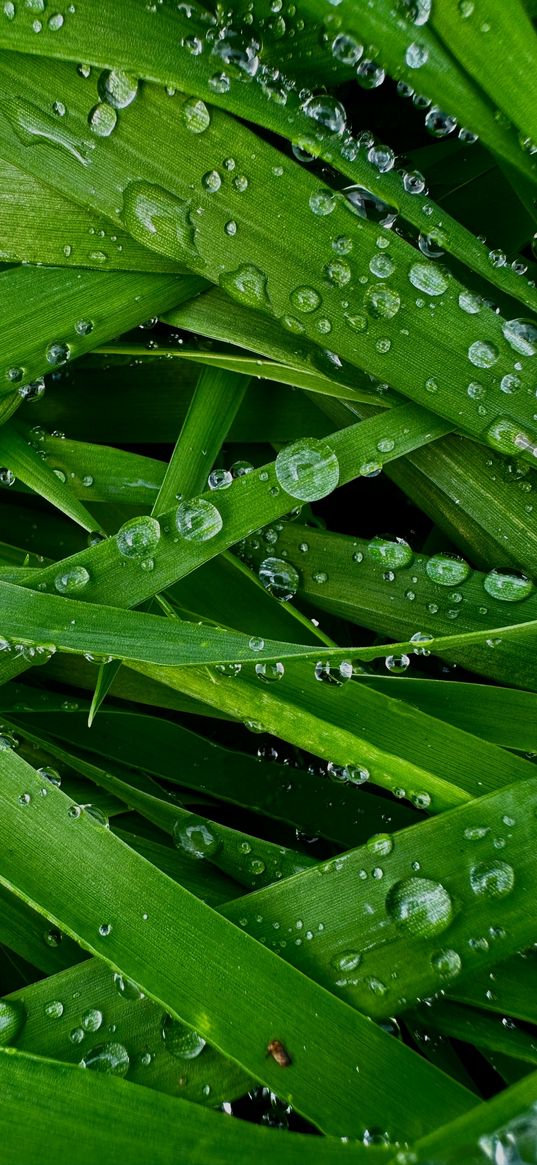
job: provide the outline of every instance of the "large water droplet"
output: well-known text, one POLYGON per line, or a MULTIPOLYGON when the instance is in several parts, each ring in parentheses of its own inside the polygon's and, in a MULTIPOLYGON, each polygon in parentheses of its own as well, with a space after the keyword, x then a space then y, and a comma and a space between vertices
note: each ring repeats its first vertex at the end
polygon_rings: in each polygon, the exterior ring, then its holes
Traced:
POLYGON ((321 296, 315 288, 307 286, 300 286, 291 291, 289 298, 294 307, 304 313, 309 313, 314 311, 319 307, 322 302, 321 296))
POLYGON ((130 1064, 128 1052, 122 1044, 110 1042, 97 1045, 88 1051, 80 1062, 80 1067, 115 1076, 124 1077, 128 1071, 130 1064))
POLYGON ((504 572, 493 568, 485 577, 483 582, 484 588, 491 597, 508 602, 516 602, 524 600, 533 592, 534 588, 532 581, 526 575, 510 570, 504 572))
POLYGON ((458 556, 444 553, 432 556, 426 563, 426 573, 431 580, 439 585, 452 587, 460 584, 468 578, 470 573, 470 568, 467 562, 458 556))
POLYGON ((201 859, 214 856, 220 849, 222 844, 221 840, 214 831, 212 824, 207 820, 191 813, 187 818, 181 817, 176 820, 173 831, 175 844, 179 850, 188 856, 195 859, 201 859))
POLYGON ((319 217, 323 217, 329 215, 334 211, 336 204, 336 197, 329 189, 325 188, 317 191, 311 194, 309 200, 309 204, 310 208, 315 215, 319 217))
POLYGON ((123 557, 145 559, 153 554, 157 547, 160 539, 160 526, 157 520, 149 516, 141 516, 129 520, 120 529, 116 537, 116 542, 119 552, 123 557))
POLYGON ((220 285, 231 297, 244 306, 267 310, 272 310, 267 288, 267 275, 253 264, 245 264, 232 271, 221 274, 219 280, 220 285))
POLYGON ((304 501, 315 501, 328 495, 337 487, 339 480, 339 463, 336 455, 329 445, 315 439, 302 439, 283 449, 278 453, 275 464, 276 477, 281 487, 291 496, 304 501))
POLYGON ((499 352, 495 345, 490 342, 482 340, 477 340, 468 347, 468 359, 476 366, 482 368, 489 368, 498 360, 499 352))
POLYGON ((55 577, 54 582, 55 589, 61 594, 76 594, 84 590, 90 580, 90 574, 84 566, 80 565, 76 565, 68 569, 55 577))
POLYGON ((113 977, 114 986, 118 994, 124 999, 130 1001, 140 1000, 146 997, 138 985, 132 980, 121 974, 116 972, 113 977))
POLYGON ((412 877, 394 885, 389 892, 386 901, 387 912, 398 927, 407 933, 419 937, 431 937, 442 932, 450 925, 453 915, 453 906, 449 893, 441 883, 419 877, 412 877))
POLYGON ((100 137, 107 137, 111 135, 117 123, 117 111, 110 105, 106 102, 100 102, 92 108, 88 116, 88 124, 91 132, 100 137))
POLYGON ((531 321, 523 319, 514 319, 502 322, 502 331, 507 341, 514 350, 523 355, 529 357, 534 355, 537 351, 537 326, 531 321))
POLYGON ((449 980, 455 978, 460 972, 462 968, 462 962, 459 954, 450 948, 437 952, 431 956, 431 963, 434 971, 444 980, 449 980))
POLYGON ((0 1000, 0 1045, 3 1046, 11 1043, 16 1040, 24 1025, 26 1018, 26 1012, 22 1003, 3 999, 5 1000, 0 1000))
POLYGON ((436 266, 432 264, 420 263, 414 263, 409 271, 409 279, 413 286, 423 292, 431 296, 437 296, 443 294, 446 290, 449 282, 448 277, 441 267, 436 266))
POLYGON ((103 71, 99 77, 98 90, 100 96, 104 102, 116 109, 123 109, 130 105, 136 97, 138 90, 138 81, 127 73, 120 70, 115 69, 108 71, 103 71))
POLYGON ((375 562, 384 567, 394 569, 406 567, 412 562, 413 557, 413 553, 408 543, 402 539, 398 539, 391 541, 377 536, 370 541, 367 547, 368 556, 375 562))
POLYGON ((168 1015, 165 1015, 162 1023, 161 1034, 167 1051, 177 1058, 184 1060, 191 1060, 197 1058, 203 1051, 206 1045, 206 1041, 200 1034, 183 1023, 168 1015))
POLYGON ((332 965, 337 971, 344 972, 349 972, 355 970, 360 964, 362 960, 362 956, 358 951, 348 950, 339 953, 332 958, 332 965))
POLYGON ((260 563, 258 574, 263 586, 276 598, 286 602, 292 599, 299 587, 299 575, 295 568, 289 563, 276 557, 268 557, 260 563))
POLYGON ((400 308, 401 301, 399 293, 395 290, 384 284, 378 284, 368 288, 364 296, 364 306, 370 315, 375 318, 386 319, 392 318, 396 315, 400 308))
POLYGON ((176 524, 179 534, 187 540, 197 542, 205 542, 216 536, 222 528, 223 523, 221 514, 213 504, 203 497, 199 497, 180 504, 176 513, 176 524))
POLYGON ((124 192, 123 217, 127 229, 131 235, 144 245, 172 257, 181 257, 181 251, 199 261, 200 257, 195 240, 195 229, 191 219, 191 206, 189 202, 173 195, 168 191, 158 186, 142 181, 134 181, 129 183, 124 192))
POLYGON ((397 218, 397 210, 387 204, 367 189, 358 185, 354 185, 344 189, 343 193, 350 206, 356 214, 363 218, 387 227, 391 227, 397 218))
POLYGON ((473 867, 470 872, 470 882, 472 890, 476 894, 494 898, 504 898, 512 891, 515 881, 515 874, 511 865, 504 861, 496 860, 487 862, 482 862, 473 867))
POLYGON ((208 109, 203 101, 195 98, 188 98, 184 103, 182 107, 182 115, 186 126, 193 134, 199 134, 205 131, 210 125, 211 117, 208 109))
POLYGON ((340 102, 330 95, 323 94, 309 97, 302 106, 303 112, 319 124, 333 133, 338 134, 343 133, 346 123, 346 115, 344 107, 340 102))

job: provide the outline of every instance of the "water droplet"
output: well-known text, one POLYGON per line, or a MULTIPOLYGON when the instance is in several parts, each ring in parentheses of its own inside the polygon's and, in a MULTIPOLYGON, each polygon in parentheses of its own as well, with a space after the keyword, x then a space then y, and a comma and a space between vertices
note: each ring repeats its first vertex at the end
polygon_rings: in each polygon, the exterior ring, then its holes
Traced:
POLYGON ((537 326, 531 321, 523 319, 515 319, 502 322, 502 329, 504 336, 510 345, 514 350, 522 355, 529 357, 534 355, 537 351, 537 326))
POLYGON ((165 1015, 162 1023, 161 1034, 167 1050, 175 1057, 184 1060, 191 1060, 197 1058, 203 1051, 206 1045, 206 1041, 200 1034, 183 1023, 168 1015, 165 1015))
POLYGON ((115 109, 123 109, 130 105, 136 98, 138 91, 138 83, 137 79, 118 69, 103 71, 99 77, 98 86, 99 95, 103 101, 115 109))
POLYGON ((339 480, 339 463, 336 455, 330 446, 318 440, 305 438, 286 447, 278 453, 275 464, 276 476, 280 486, 291 496, 303 501, 315 501, 328 495, 337 487, 339 480))
POLYGON ((447 274, 443 271, 441 267, 431 264, 421 263, 414 263, 409 271, 409 279, 413 286, 419 290, 431 296, 437 296, 443 294, 447 289, 449 280, 447 274))
POLYGON ((400 308, 401 301, 399 293, 395 290, 384 284, 378 284, 367 289, 364 298, 364 306, 370 315, 376 318, 388 319, 392 318, 396 315, 400 308))
POLYGON ((386 901, 387 912, 398 927, 407 933, 417 937, 431 937, 442 932, 450 925, 453 915, 453 905, 449 894, 442 884, 426 878, 413 877, 395 884, 389 892, 386 901))
POLYGON ((257 663, 255 666, 255 673, 258 679, 266 683, 277 681, 283 678, 285 671, 283 663, 278 661, 278 662, 257 663))
POLYGON ((300 286, 291 291, 289 298, 294 307, 304 313, 310 313, 314 311, 321 305, 322 301, 320 294, 312 287, 304 286, 300 286))
POLYGON ((429 52, 426 46, 417 42, 412 42, 407 48, 405 52, 405 61, 408 67, 414 69, 418 69, 427 63, 429 56, 429 52))
POLYGON ((0 1045, 3 1046, 11 1043, 15 1041, 21 1032, 26 1019, 26 1012, 22 1003, 4 999, 0 1001, 0 1045))
POLYGON ((47 24, 49 30, 53 31, 57 31, 63 27, 64 21, 64 16, 60 13, 56 13, 51 15, 48 19, 47 24))
POLYGON ((360 217, 379 224, 387 228, 391 227, 397 218, 397 213, 396 209, 388 205, 367 189, 358 185, 354 185, 344 189, 343 193, 352 210, 360 217))
POLYGON ((102 937, 108 937, 112 931, 112 925, 109 923, 101 923, 98 928, 99 935, 102 937))
POLYGON ((130 1064, 130 1059, 126 1048, 118 1043, 103 1043, 96 1046, 87 1052, 80 1062, 80 1067, 107 1074, 122 1077, 127 1074, 130 1064))
POLYGON ((379 833, 372 836, 367 842, 367 849, 375 856, 387 857, 392 852, 393 848, 393 840, 391 836, 385 833, 383 834, 379 833))
POLYGON ((187 818, 183 817, 176 819, 173 831, 174 841, 177 848, 190 857, 196 859, 201 859, 214 856, 220 849, 222 844, 221 840, 215 832, 212 823, 205 819, 194 814, 189 814, 187 818))
POLYGON ((462 968, 462 962, 458 953, 451 949, 445 949, 435 953, 431 957, 431 963, 434 971, 444 980, 449 980, 455 978, 460 972, 462 968))
POLYGON ((508 602, 518 602, 524 600, 533 592, 534 588, 532 581, 522 573, 513 570, 501 571, 493 568, 485 577, 483 582, 484 588, 491 597, 508 602))
POLYGON ((221 531, 223 524, 222 517, 218 509, 209 501, 201 496, 180 504, 176 513, 176 524, 179 534, 188 541, 203 542, 210 540, 221 531))
POLYGON ((350 282, 351 276, 351 269, 348 263, 343 259, 334 259, 328 263, 324 269, 325 276, 330 283, 337 287, 341 288, 345 286, 350 282))
POLYGON ((124 976, 120 973, 116 972, 113 976, 113 980, 116 991, 123 999, 130 1001, 140 1000, 145 998, 144 994, 137 984, 132 980, 124 976))
POLYGON ((295 568, 284 560, 274 557, 268 557, 261 562, 258 573, 263 586, 276 598, 287 602, 294 597, 299 586, 299 575, 295 568))
POLYGON ((81 319, 76 322, 75 327, 75 332, 80 336, 85 336, 89 335, 93 331, 94 325, 92 320, 81 319))
POLYGON ((142 516, 128 520, 120 529, 116 536, 116 542, 119 553, 126 558, 146 558, 154 553, 160 540, 160 525, 154 517, 142 516))
POLYGON ((77 594, 85 589, 90 580, 90 575, 86 568, 81 565, 76 565, 56 576, 54 582, 55 589, 61 594, 77 594))
POLYGON ((343 64, 350 65, 357 64, 363 54, 363 46, 356 41, 355 38, 347 34, 338 34, 334 39, 331 46, 332 54, 336 60, 343 64))
POLYGON ((64 1012, 64 1006, 62 1002, 58 1000, 54 1000, 44 1004, 44 1013, 47 1018, 57 1019, 61 1018, 64 1012))
POLYGON ((93 107, 88 116, 88 124, 92 133, 100 137, 107 137, 111 135, 117 123, 117 112, 112 106, 105 102, 101 102, 93 107))
POLYGON ((498 360, 499 352, 497 348, 490 342, 482 340, 478 340, 471 344, 468 349, 468 359, 476 366, 482 368, 490 368, 498 360))
POLYGON ((359 64, 356 73, 358 82, 362 88, 369 90, 377 88, 382 84, 385 78, 385 70, 373 60, 369 59, 363 59, 359 64))
POLYGON ((92 1033, 98 1031, 102 1024, 103 1020, 103 1014, 98 1008, 91 1008, 86 1011, 82 1017, 82 1026, 85 1031, 92 1033))
POLYGON ((309 200, 309 204, 310 208, 315 215, 321 217, 329 215, 334 211, 336 204, 336 197, 330 190, 325 188, 317 191, 311 194, 309 200))
POLYGON ((339 972, 350 972, 356 969, 360 964, 362 960, 362 955, 358 952, 350 950, 341 952, 334 956, 331 961, 333 968, 339 972))
POLYGON ((343 133, 346 123, 346 116, 344 107, 340 102, 330 95, 323 94, 309 97, 302 106, 302 110, 306 115, 331 132, 338 135, 343 133))
POLYGON ((231 297, 244 306, 260 309, 271 310, 271 305, 267 290, 267 277, 259 268, 252 264, 244 264, 235 270, 221 275, 219 281, 220 285, 231 297))
POLYGON ((405 654, 399 655, 388 655, 385 659, 385 665, 387 670, 394 674, 402 674, 408 669, 410 662, 409 656, 405 654))
POLYGON ((195 240, 195 228, 191 219, 191 203, 175 196, 161 187, 141 181, 132 181, 126 188, 124 194, 123 216, 127 229, 138 241, 151 248, 174 257, 180 256, 182 252, 199 261, 199 255, 195 240))
POLYGON ((47 765, 39 768, 37 770, 38 775, 51 784, 59 788, 61 785, 61 778, 59 773, 53 768, 47 765))
POLYGON ((367 554, 373 561, 386 568, 396 569, 408 566, 412 562, 413 553, 408 543, 400 538, 393 541, 376 536, 368 543, 367 554))
POLYGON ((395 264, 391 256, 385 253, 377 253, 371 258, 369 265, 370 270, 377 278, 387 279, 395 272, 395 264))
POLYGON ((46 388, 45 381, 42 376, 35 380, 20 386, 18 392, 21 398, 27 403, 32 403, 38 400, 44 395, 46 388))
POLYGON ((456 119, 443 111, 436 105, 432 105, 425 116, 425 124, 426 128, 431 135, 438 138, 445 137, 455 130, 457 123, 456 119))
POLYGON ((515 874, 511 865, 504 861, 496 860, 497 861, 482 862, 473 867, 470 872, 470 883, 472 890, 476 894, 494 898, 502 898, 506 896, 512 891, 515 881, 515 874))
POLYGON ((45 354, 47 362, 53 367, 57 367, 65 363, 69 360, 71 354, 71 350, 68 344, 63 342, 54 342, 48 346, 45 354))
POLYGON ((470 567, 463 559, 455 555, 444 554, 433 555, 426 563, 426 573, 431 580, 439 585, 452 587, 460 584, 468 578, 470 573, 470 567))
POLYGON ((202 178, 202 186, 210 193, 215 193, 221 188, 222 182, 220 174, 216 170, 212 170, 205 173, 202 178))

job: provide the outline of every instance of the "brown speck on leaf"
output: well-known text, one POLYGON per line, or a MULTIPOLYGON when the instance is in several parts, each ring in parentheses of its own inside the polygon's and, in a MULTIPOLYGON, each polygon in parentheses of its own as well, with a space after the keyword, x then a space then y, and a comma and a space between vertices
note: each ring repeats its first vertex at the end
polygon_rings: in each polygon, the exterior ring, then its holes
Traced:
POLYGON ((267 1046, 267 1054, 270 1054, 276 1062, 282 1067, 286 1067, 292 1064, 291 1059, 283 1044, 278 1039, 272 1039, 267 1046))

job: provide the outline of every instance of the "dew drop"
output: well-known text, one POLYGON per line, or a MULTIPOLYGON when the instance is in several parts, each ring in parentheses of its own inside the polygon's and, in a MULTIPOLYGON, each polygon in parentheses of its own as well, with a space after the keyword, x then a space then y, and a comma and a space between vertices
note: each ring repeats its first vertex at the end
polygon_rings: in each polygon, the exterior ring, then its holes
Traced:
POLYGON ((220 849, 222 845, 221 839, 216 834, 212 825, 208 820, 190 813, 187 818, 183 817, 177 818, 174 824, 173 834, 175 845, 182 853, 194 859, 202 859, 214 856, 220 849))
POLYGON ((335 452, 326 444, 318 440, 304 438, 284 448, 278 453, 275 464, 276 477, 280 486, 291 496, 309 502, 323 498, 329 494, 337 487, 339 480, 339 464, 335 452))
POLYGON ((502 898, 507 896, 513 888, 515 881, 515 875, 512 866, 506 862, 498 860, 489 862, 482 862, 473 867, 470 872, 470 884, 474 894, 495 898, 502 898))
POLYGON ((80 1067, 115 1076, 124 1077, 128 1071, 130 1064, 130 1059, 126 1048, 118 1043, 102 1043, 89 1050, 80 1062, 80 1067))
POLYGON ((442 586, 456 586, 462 583, 469 577, 470 567, 463 559, 455 555, 437 554, 428 559, 426 563, 426 573, 432 581, 442 586))
POLYGON ((419 937, 431 937, 444 931, 451 923, 453 916, 453 905, 449 894, 442 884, 426 878, 413 877, 395 884, 389 892, 386 901, 387 912, 398 927, 407 933, 419 937))
POLYGON ((484 588, 490 596, 501 601, 516 602, 524 600, 533 592, 534 588, 532 581, 526 576, 520 572, 510 571, 501 571, 493 568, 485 577, 483 581, 484 588))
POLYGON ((114 109, 122 109, 127 107, 135 100, 138 90, 138 81, 124 71, 114 69, 109 71, 103 71, 99 77, 98 90, 100 98, 114 109))
POLYGON ((54 582, 55 589, 61 594, 77 594, 84 590, 90 580, 90 574, 84 566, 78 565, 70 568, 55 577, 54 582))
POLYGON ((148 515, 132 518, 122 526, 116 536, 116 542, 119 553, 125 558, 144 559, 153 554, 157 547, 160 539, 160 525, 156 519, 148 515))
POLYGON ((177 1058, 183 1060, 191 1060, 197 1058, 203 1051, 206 1045, 206 1041, 200 1034, 183 1023, 168 1015, 165 1015, 162 1022, 161 1035, 167 1051, 177 1058))
POLYGON ((222 517, 218 509, 209 501, 201 496, 180 504, 176 513, 176 526, 180 535, 188 541, 205 542, 216 536, 221 531, 223 524, 222 517))

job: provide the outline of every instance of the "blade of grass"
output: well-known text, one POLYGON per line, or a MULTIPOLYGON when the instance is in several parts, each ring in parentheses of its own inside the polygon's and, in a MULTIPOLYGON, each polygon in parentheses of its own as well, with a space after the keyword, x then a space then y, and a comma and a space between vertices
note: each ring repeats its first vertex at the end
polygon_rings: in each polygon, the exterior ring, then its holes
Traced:
POLYGON ((290 1088, 294 1106, 327 1131, 347 1127, 350 1135, 362 1135, 365 1125, 386 1119, 386 1092, 372 1072, 376 1058, 389 1055, 393 1073, 390 1091, 391 1135, 410 1137, 439 1120, 446 1108, 455 1115, 471 1108, 472 1096, 433 1070, 369 1022, 283 962, 275 973, 274 955, 198 901, 132 852, 88 815, 68 816, 69 800, 54 786, 42 797, 43 780, 10 749, 0 754, 1 798, 0 832, 11 839, 2 864, 1 882, 54 919, 88 948, 142 986, 146 993, 208 1038, 209 1042, 282 1095, 281 1068, 267 1054, 267 1043, 278 1037, 292 1056, 292 1080, 282 1088, 290 1088), (427 1111, 415 1107, 416 1084, 428 1097, 427 1111), (237 989, 241 995, 242 1022, 238 1028, 233 1015, 237 989), (76 878, 79 892, 76 897, 65 892, 76 878), (39 864, 26 860, 31 852, 40 854, 39 864), (103 867, 109 872, 106 883, 98 876, 103 867), (24 831, 19 830, 20 814, 26 814, 24 831), (319 1055, 323 1065, 322 1080, 318 1074, 319 1055), (181 976, 175 972, 180 951, 181 976), (18 799, 29 794, 29 804, 18 799), (366 1070, 356 1074, 356 1063, 366 1070), (326 1045, 326 1030, 333 1039, 326 1045), (411 1073, 412 1091, 406 1086, 411 1073))

